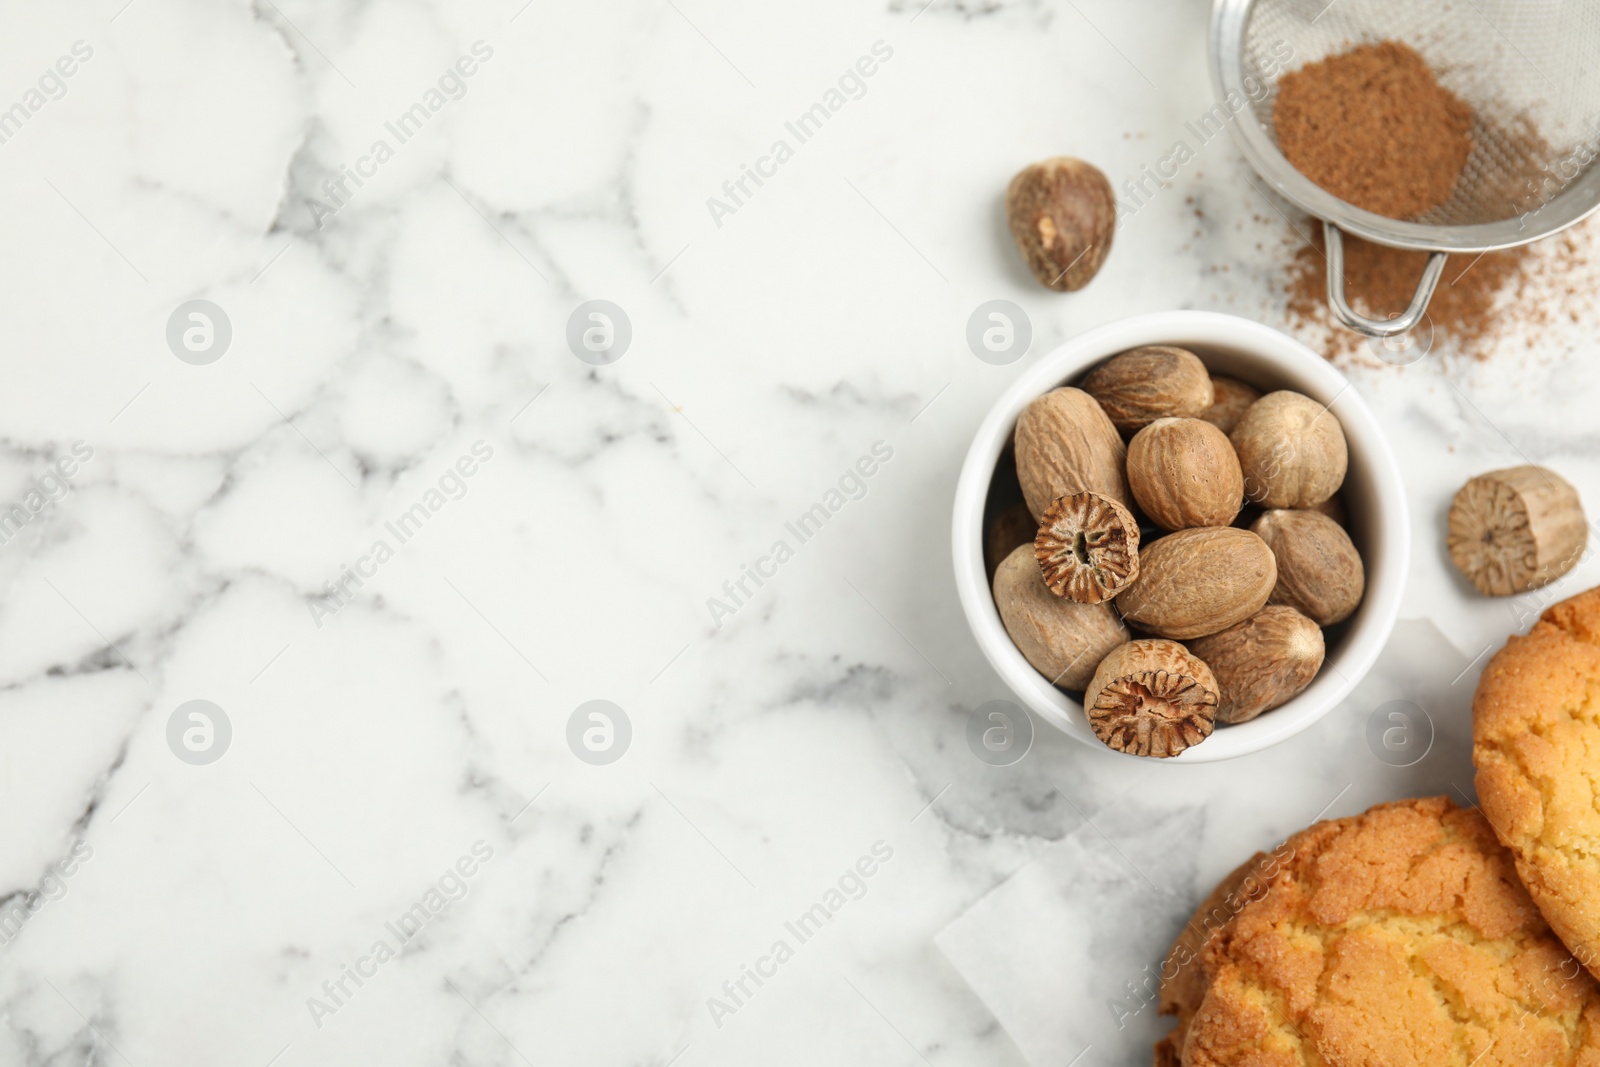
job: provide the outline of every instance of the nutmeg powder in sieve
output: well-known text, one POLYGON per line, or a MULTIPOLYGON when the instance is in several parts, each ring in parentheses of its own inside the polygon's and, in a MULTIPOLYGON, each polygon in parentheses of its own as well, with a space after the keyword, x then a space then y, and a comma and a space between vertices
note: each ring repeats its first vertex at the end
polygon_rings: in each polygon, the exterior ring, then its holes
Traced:
MULTIPOLYGON (((1292 71, 1281 79, 1272 117, 1283 154, 1301 173, 1340 199, 1396 220, 1414 218, 1448 201, 1473 150, 1474 115, 1470 107, 1442 85, 1419 53, 1403 43, 1387 41, 1362 45, 1292 71)), ((1450 256, 1427 313, 1432 327, 1462 351, 1483 356, 1493 347, 1501 315, 1500 294, 1526 284, 1525 249, 1481 255, 1450 256)), ((1427 254, 1379 246, 1346 234, 1344 243, 1346 289, 1359 311, 1382 318, 1398 314, 1408 306, 1428 258, 1427 254)), ((1299 326, 1328 322, 1325 250, 1320 227, 1293 257, 1287 288, 1289 317, 1299 326)), ((1361 336, 1338 329, 1329 336, 1330 354, 1347 354, 1359 349, 1361 336)))
POLYGON ((1415 50, 1397 41, 1363 45, 1299 68, 1280 79, 1272 118, 1283 154, 1296 169, 1328 192, 1358 207, 1394 219, 1410 219, 1447 202, 1472 151, 1473 112, 1469 106, 1439 83, 1432 70, 1415 50))

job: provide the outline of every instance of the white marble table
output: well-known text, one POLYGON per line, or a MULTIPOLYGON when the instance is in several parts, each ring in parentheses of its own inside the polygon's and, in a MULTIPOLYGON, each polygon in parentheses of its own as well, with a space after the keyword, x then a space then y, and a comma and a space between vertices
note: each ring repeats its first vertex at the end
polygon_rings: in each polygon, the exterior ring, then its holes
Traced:
MULTIPOLYGON (((1028 278, 1004 231, 998 198, 1015 169, 1049 153, 1089 157, 1121 185, 1165 157, 1207 101, 1203 4, 1092 0, 772 5, 663 0, 599 4, 97 0, 85 5, 8 5, 0 120, 6 387, 0 391, 0 533, 0 890, 9 919, 0 948, 0 1064, 944 1064, 1137 1062, 1159 1026, 1146 1010, 1115 1031, 1110 1011, 1214 877, 1317 814, 1471 783, 1462 718, 1481 650, 1529 621, 1528 607, 1470 599, 1444 563, 1437 530, 1450 492, 1470 473, 1530 458, 1554 465, 1597 500, 1592 318, 1486 362, 1353 367, 1353 381, 1391 429, 1411 492, 1417 539, 1402 647, 1339 712, 1289 746, 1229 765, 1135 768, 1046 732, 1017 766, 984 766, 963 741, 969 710, 1005 694, 969 639, 949 576, 948 511, 959 459, 987 404, 1031 360, 1085 327, 1146 310, 1205 306, 1281 324, 1290 227, 1256 192, 1227 138, 1212 140, 1127 216, 1103 274, 1080 295, 1047 294, 1028 278), (978 361, 963 338, 970 311, 989 299, 1015 300, 1032 318, 1031 353, 1008 367, 978 361), (1412 768, 1380 762, 1364 741, 1370 713, 1395 699, 1427 709, 1438 736, 1412 768), (593 366, 568 349, 568 319, 591 299, 621 307, 632 331, 620 360, 593 366), (621 759, 591 765, 567 741, 575 709, 599 699, 623 709, 632 733, 621 759)), ((1558 592, 1594 584, 1588 562, 1558 592)))

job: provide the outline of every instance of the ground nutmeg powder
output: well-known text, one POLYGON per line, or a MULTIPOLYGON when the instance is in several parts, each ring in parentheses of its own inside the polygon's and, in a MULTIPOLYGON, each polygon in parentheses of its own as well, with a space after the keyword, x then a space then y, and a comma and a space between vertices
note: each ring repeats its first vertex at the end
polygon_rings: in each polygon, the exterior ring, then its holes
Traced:
MULTIPOLYGON (((1473 149, 1474 114, 1470 106, 1441 85, 1425 61, 1412 47, 1393 41, 1362 45, 1304 66, 1282 77, 1272 118, 1284 155, 1301 173, 1335 196, 1369 211, 1395 219, 1415 218, 1449 201, 1473 149)), ((1428 327, 1464 355, 1487 356, 1517 308, 1506 308, 1505 294, 1526 288, 1533 265, 1525 248, 1496 253, 1450 256, 1428 309, 1428 327)), ((1356 309, 1377 318, 1394 317, 1409 305, 1429 255, 1377 245, 1346 234, 1344 242, 1346 291, 1356 309)), ((1323 233, 1318 226, 1294 253, 1286 288, 1289 317, 1299 326, 1329 327, 1329 355, 1357 352, 1364 337, 1334 325, 1326 301, 1327 265, 1323 233)), ((1566 260, 1573 261, 1576 248, 1563 248, 1566 260)))
POLYGON ((1472 151, 1473 109, 1439 83, 1431 68, 1413 48, 1393 40, 1359 46, 1302 67, 1281 78, 1272 117, 1282 153, 1296 169, 1328 192, 1353 205, 1390 218, 1408 220, 1448 201, 1472 151))
MULTIPOLYGON (((1426 313, 1432 328, 1466 354, 1484 357, 1492 346, 1500 316, 1499 297, 1505 288, 1521 285, 1526 252, 1523 248, 1482 255, 1450 255, 1426 313)), ((1408 308, 1429 257, 1427 253, 1384 247, 1347 235, 1343 241, 1346 290, 1360 312, 1376 318, 1393 318, 1408 308)), ((1331 324, 1331 313, 1327 306, 1327 264, 1321 228, 1312 231, 1312 244, 1300 244, 1291 263, 1287 288, 1289 317, 1300 325, 1331 324)), ((1364 341, 1363 336, 1342 328, 1331 336, 1331 346, 1338 355, 1356 351, 1364 341)))

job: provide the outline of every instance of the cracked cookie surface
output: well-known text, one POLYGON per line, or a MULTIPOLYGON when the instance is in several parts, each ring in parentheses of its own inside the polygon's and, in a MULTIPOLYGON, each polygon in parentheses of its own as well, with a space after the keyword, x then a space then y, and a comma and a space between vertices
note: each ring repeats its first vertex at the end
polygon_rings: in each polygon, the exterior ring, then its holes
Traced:
POLYGON ((1174 943, 1160 970, 1159 1013, 1177 1016, 1175 1027, 1154 1046, 1154 1067, 1181 1067, 1181 1053, 1188 1028, 1209 987, 1211 976, 1206 972, 1204 950, 1207 944, 1230 923, 1245 904, 1258 898, 1277 868, 1278 854, 1258 853, 1225 877, 1198 907, 1174 943))
POLYGON ((1277 869, 1257 898, 1245 901, 1233 919, 1206 940, 1201 952, 1204 994, 1182 1037, 1181 1063, 1190 1067, 1299 1067, 1306 1064, 1485 1067, 1516 1064, 1600 1065, 1600 988, 1554 937, 1516 875, 1513 860, 1481 814, 1440 797, 1383 804, 1359 816, 1317 823, 1276 849, 1277 869))
POLYGON ((1513 637, 1486 667, 1473 701, 1475 782, 1484 813, 1516 860, 1518 872, 1547 921, 1579 961, 1600 977, 1600 589, 1593 589, 1550 607, 1526 637, 1513 637))

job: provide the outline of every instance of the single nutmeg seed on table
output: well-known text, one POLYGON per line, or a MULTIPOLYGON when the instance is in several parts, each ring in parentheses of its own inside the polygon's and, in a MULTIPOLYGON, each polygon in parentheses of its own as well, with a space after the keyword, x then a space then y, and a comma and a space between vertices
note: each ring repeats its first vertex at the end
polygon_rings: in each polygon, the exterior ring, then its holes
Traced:
POLYGON ((1089 490, 1131 508, 1132 500, 1125 477, 1126 450, 1122 438, 1097 402, 1082 390, 1062 386, 1033 400, 1019 416, 1014 434, 1017 473, 1026 504, 1037 521, 1058 498, 1089 490))
POLYGON ((1455 496, 1448 517, 1448 550, 1453 563, 1483 594, 1505 596, 1546 585, 1570 571, 1581 558, 1587 543, 1588 528, 1578 493, 1570 483, 1546 468, 1528 465, 1491 472, 1471 479, 1455 496))
POLYGON ((1252 386, 1233 378, 1222 376, 1213 376, 1212 381, 1215 397, 1212 405, 1198 416, 1218 428, 1225 434, 1230 433, 1244 413, 1262 394, 1252 386))
POLYGON ((1083 380, 1082 388, 1097 401, 1119 431, 1131 434, 1161 417, 1198 417, 1212 406, 1215 394, 1210 376, 1201 360, 1193 352, 1173 346, 1154 345, 1137 348, 1113 357, 1090 372, 1083 380))
POLYGON ((1131 492, 1144 514, 1166 530, 1229 525, 1238 514, 1243 500, 1243 478, 1237 456, 1226 435, 1214 425, 1199 419, 1166 417, 1152 422, 1136 433, 1128 444, 1127 476, 1131 492))
POLYGON ((1045 586, 1031 543, 1017 547, 998 567, 992 587, 997 610, 1008 635, 1026 660, 1058 688, 1080 691, 1088 684, 1098 663, 1110 650, 1127 641, 1131 635, 1109 603, 1081 604, 1055 595, 1045 586))
POLYGON ((1265 605, 1277 581, 1277 566, 1271 549, 1253 532, 1232 527, 1204 527, 1175 531, 1145 546, 1140 554, 1140 578, 1117 598, 1116 604, 1124 619, 1136 628, 1167 638, 1186 640, 1218 632, 1250 617, 1265 605))
POLYGON ((1176 756, 1211 735, 1219 698, 1218 683, 1207 665, 1174 641, 1152 639, 1131 641, 1112 650, 1099 664, 1084 693, 1084 707, 1095 736, 1114 750, 1140 756, 1163 758, 1176 756))
POLYGON ((1030 270, 1041 284, 1060 292, 1082 289, 1098 272, 1110 249, 1116 226, 1116 201, 1110 182, 1099 169, 1084 161, 1069 157, 1054 157, 1024 168, 1011 181, 1005 197, 1005 210, 1010 231, 1030 270))
POLYGON ((1293 607, 1323 627, 1346 620, 1360 603, 1364 592, 1364 564, 1348 533, 1325 514, 1309 509, 1275 509, 1264 512, 1250 528, 1271 547, 1277 566, 1277 581, 1268 602, 1293 607))
POLYGON ((1076 602, 1094 604, 1109 601, 1136 580, 1139 570, 1138 551, 1141 531, 1132 513, 1114 500, 1088 491, 1057 499, 1045 512, 1035 538, 1035 554, 1044 582, 1053 594, 1076 602))
POLYGON ((1210 667, 1218 683, 1220 696, 1216 720, 1227 725, 1245 722, 1288 701, 1305 689, 1318 673, 1325 657, 1325 644, 1320 626, 1290 606, 1269 605, 1248 619, 1218 633, 1188 642, 1188 649, 1210 667))
POLYGON ((1268 393, 1249 407, 1230 435, 1242 468, 1246 499, 1267 508, 1310 508, 1319 505, 1335 493, 1343 483, 1348 463, 1347 445, 1340 422, 1327 406, 1292 390, 1268 393))

